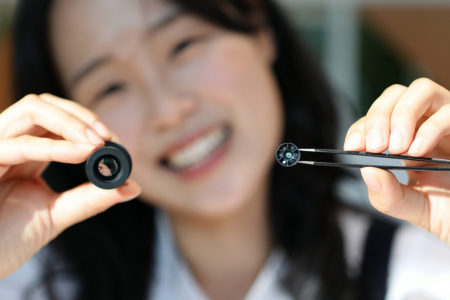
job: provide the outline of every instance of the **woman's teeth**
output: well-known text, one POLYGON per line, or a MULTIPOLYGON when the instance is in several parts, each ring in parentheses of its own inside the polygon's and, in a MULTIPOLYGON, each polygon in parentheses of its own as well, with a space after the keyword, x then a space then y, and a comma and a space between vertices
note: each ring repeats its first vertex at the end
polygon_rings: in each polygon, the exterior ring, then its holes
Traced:
POLYGON ((226 139, 228 135, 229 130, 225 127, 220 127, 211 131, 205 135, 196 139, 191 143, 185 147, 173 153, 167 157, 167 163, 169 167, 175 169, 179 170, 188 168, 199 164, 203 161, 221 145, 226 139))

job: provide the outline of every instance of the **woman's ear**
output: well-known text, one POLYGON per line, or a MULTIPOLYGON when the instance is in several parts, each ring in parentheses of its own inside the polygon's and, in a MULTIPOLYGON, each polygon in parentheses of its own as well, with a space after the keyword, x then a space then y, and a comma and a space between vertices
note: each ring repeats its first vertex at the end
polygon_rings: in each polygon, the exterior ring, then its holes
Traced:
POLYGON ((264 57, 269 64, 273 64, 275 61, 277 57, 277 50, 275 38, 272 29, 271 29, 267 27, 263 27, 257 34, 257 39, 258 45, 262 51, 261 53, 265 56, 264 57))

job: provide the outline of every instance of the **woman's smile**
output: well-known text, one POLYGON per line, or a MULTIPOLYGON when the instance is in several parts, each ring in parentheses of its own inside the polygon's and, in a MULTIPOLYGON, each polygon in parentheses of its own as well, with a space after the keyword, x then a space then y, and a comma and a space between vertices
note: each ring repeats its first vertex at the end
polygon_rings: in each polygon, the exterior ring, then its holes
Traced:
POLYGON ((180 175, 186 178, 195 178, 208 172, 220 162, 227 152, 228 146, 230 142, 231 132, 231 127, 227 124, 221 124, 213 127, 204 129, 175 143, 166 150, 161 160, 161 164, 180 175))

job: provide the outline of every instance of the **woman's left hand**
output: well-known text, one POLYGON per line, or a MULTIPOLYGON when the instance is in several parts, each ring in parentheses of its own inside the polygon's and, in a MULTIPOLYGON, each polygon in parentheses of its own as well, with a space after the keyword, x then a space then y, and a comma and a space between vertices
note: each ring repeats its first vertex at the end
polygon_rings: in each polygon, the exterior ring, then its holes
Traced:
MULTIPOLYGON (((394 85, 386 89, 382 94, 373 104, 366 115, 351 126, 348 131, 344 146, 345 150, 374 152, 378 153, 388 150, 392 154, 405 154, 418 157, 429 157, 450 159, 450 91, 428 79, 422 78, 413 82, 409 87, 394 85)), ((381 212, 396 218, 404 220, 427 230, 450 245, 450 172, 408 171, 409 181, 407 185, 400 184, 394 175, 388 171, 375 168, 365 168, 360 171, 369 189, 369 198, 372 205, 381 212)), ((424 163, 405 161, 405 165, 419 165, 424 163)))

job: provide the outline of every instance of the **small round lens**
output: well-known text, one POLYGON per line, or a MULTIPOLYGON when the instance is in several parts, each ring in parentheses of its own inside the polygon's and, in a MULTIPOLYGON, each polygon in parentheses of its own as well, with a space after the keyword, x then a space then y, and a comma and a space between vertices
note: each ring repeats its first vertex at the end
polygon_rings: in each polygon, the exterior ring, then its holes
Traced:
POLYGON ((111 177, 116 176, 119 170, 119 165, 115 158, 111 156, 107 156, 100 159, 97 166, 100 174, 105 177, 111 177))
POLYGON ((98 187, 105 189, 113 189, 121 186, 128 178, 131 172, 132 166, 132 160, 127 150, 121 145, 110 141, 106 141, 105 146, 95 151, 88 159, 85 164, 85 173, 88 180, 98 187))
POLYGON ((277 162, 281 165, 285 167, 289 167, 293 166, 297 163, 300 158, 300 152, 297 146, 291 143, 282 143, 278 148, 276 152, 276 156, 277 162))

